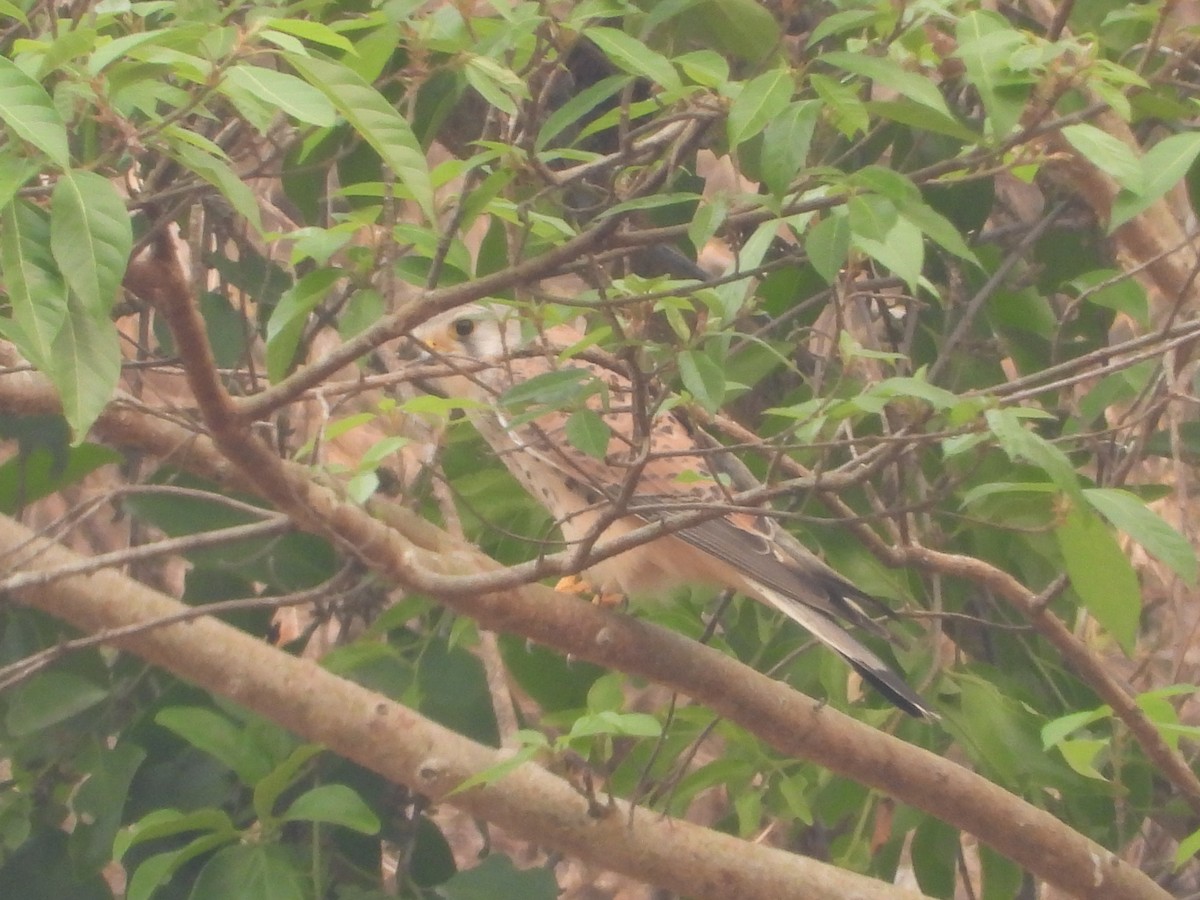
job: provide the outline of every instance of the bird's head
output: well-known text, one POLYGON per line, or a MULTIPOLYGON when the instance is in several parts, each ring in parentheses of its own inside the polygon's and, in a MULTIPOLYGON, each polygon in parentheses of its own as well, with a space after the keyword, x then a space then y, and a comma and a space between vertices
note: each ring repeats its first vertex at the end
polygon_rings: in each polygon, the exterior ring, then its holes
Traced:
POLYGON ((437 315, 413 329, 411 335, 431 357, 477 362, 493 362, 508 356, 521 345, 520 326, 515 310, 478 303, 474 303, 437 315))
POLYGON ((485 368, 512 356, 522 344, 520 322, 515 309, 478 303, 467 305, 433 317, 412 330, 411 335, 428 361, 442 363, 457 373, 430 379, 437 391, 448 396, 471 396, 478 393, 481 366, 485 368))

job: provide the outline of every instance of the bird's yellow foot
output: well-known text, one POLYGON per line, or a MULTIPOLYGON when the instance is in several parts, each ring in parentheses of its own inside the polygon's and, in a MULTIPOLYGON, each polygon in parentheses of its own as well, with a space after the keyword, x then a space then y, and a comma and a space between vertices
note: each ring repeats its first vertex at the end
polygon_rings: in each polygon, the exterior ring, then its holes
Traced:
POLYGON ((561 593, 577 595, 591 594, 593 604, 607 608, 615 608, 624 605, 627 598, 619 593, 595 592, 594 588, 582 577, 577 574, 562 577, 555 586, 555 590, 561 593))
POLYGON ((591 592, 591 588, 583 578, 577 574, 562 577, 555 585, 555 591, 568 594, 582 594, 591 592))

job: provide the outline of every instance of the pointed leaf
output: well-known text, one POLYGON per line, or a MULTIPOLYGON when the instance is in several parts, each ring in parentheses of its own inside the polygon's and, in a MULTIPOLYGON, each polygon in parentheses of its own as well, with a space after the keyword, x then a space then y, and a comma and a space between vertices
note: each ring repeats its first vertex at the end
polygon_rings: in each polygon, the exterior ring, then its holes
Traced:
POLYGON ((379 91, 346 66, 324 58, 288 53, 286 57, 289 63, 303 79, 326 95, 333 105, 358 133, 380 156, 410 193, 428 219, 434 219, 433 191, 426 159, 408 122, 379 91))
POLYGON ((682 86, 678 75, 670 61, 637 39, 615 28, 597 26, 586 29, 585 37, 600 48, 613 64, 624 71, 647 78, 667 89, 676 89, 682 86))
POLYGON ((565 425, 565 436, 574 447, 594 458, 603 459, 606 455, 611 434, 611 429, 600 415, 591 409, 583 408, 572 413, 565 425))
POLYGON ((199 145, 196 136, 174 126, 168 126, 163 132, 170 142, 169 154, 185 168, 191 171, 216 188, 221 194, 260 234, 263 230, 260 210, 254 193, 232 169, 218 147, 214 144, 212 151, 199 145))
POLYGON ((833 284, 846 261, 850 246, 851 231, 848 216, 834 212, 809 229, 805 237, 804 246, 810 262, 819 276, 829 284, 833 284))
POLYGON ((1141 609, 1141 598, 1137 576, 1109 529, 1098 517, 1084 509, 1077 508, 1070 513, 1062 524, 1054 530, 1071 583, 1084 605, 1096 619, 1118 642, 1127 654, 1133 651, 1141 609))
POLYGON ((1195 586, 1197 578, 1197 558, 1195 550, 1184 536, 1152 510, 1134 493, 1117 489, 1084 489, 1083 494, 1089 503, 1115 526, 1140 544, 1149 553, 1168 565, 1190 586, 1195 586))
POLYGON ((781 196, 806 162, 815 128, 820 116, 820 104, 814 100, 804 100, 792 104, 767 124, 761 151, 761 171, 763 181, 775 196, 781 196))
POLYGON ((0 55, 0 119, 21 138, 38 148, 58 166, 66 168, 70 161, 66 127, 50 97, 41 85, 4 56, 0 55))
POLYGON ((304 81, 290 74, 247 64, 239 64, 230 68, 225 75, 226 86, 244 92, 302 122, 322 127, 332 126, 336 119, 336 113, 332 104, 324 94, 304 81))
POLYGON ((358 794, 346 785, 338 784, 329 784, 313 788, 298 797, 282 817, 284 821, 305 821, 322 822, 340 825, 365 834, 376 834, 381 826, 378 818, 358 794))
POLYGON ((110 693, 106 688, 80 676, 67 672, 50 671, 27 682, 10 696, 4 723, 7 731, 17 738, 25 736, 59 723, 107 699, 110 693))
POLYGON ((681 378, 683 385, 706 410, 713 412, 720 408, 726 394, 726 380, 724 372, 713 359, 706 354, 695 350, 687 350, 680 353, 677 359, 681 378))
POLYGON ((987 424, 1005 452, 1015 462, 1024 462, 1041 468, 1060 489, 1078 496, 1078 480, 1071 462, 1063 451, 1026 427, 1014 410, 988 410, 985 414, 987 424))
POLYGON ((740 144, 761 132, 775 117, 781 114, 791 100, 795 87, 791 71, 785 68, 775 68, 753 79, 744 85, 730 107, 726 125, 730 148, 735 149, 740 144))
POLYGON ((62 327, 67 315, 67 289, 50 253, 50 234, 48 218, 41 210, 21 201, 8 206, 0 214, 0 272, 7 290, 16 330, 8 334, 27 359, 44 372, 48 371, 54 339, 62 327))
POLYGON ((868 78, 889 90, 894 91, 945 116, 953 118, 944 98, 936 87, 936 82, 920 74, 908 71, 893 59, 843 51, 820 53, 820 62, 832 65, 850 73, 868 78))
POLYGON ((284 293, 267 323, 267 374, 272 383, 276 383, 288 373, 294 363, 298 345, 310 313, 325 297, 333 286, 342 276, 341 271, 334 269, 320 269, 304 276, 290 289, 284 293))
POLYGON ((1200 153, 1200 132, 1193 131, 1170 136, 1161 141, 1149 150, 1141 160, 1144 177, 1144 186, 1140 191, 1122 190, 1114 201, 1108 230, 1110 234, 1123 224, 1142 212, 1163 196, 1183 178, 1200 153))
POLYGON ((121 354, 115 325, 105 317, 84 309, 81 302, 72 295, 68 299, 68 310, 62 327, 54 339, 46 372, 58 391, 65 416, 73 431, 76 442, 80 441, 110 399, 119 379, 121 367, 121 354))
POLYGON ((1129 146, 1114 136, 1093 125, 1083 123, 1064 127, 1061 134, 1080 154, 1087 161, 1109 175, 1124 188, 1136 194, 1145 188, 1145 177, 1141 164, 1129 146))
POLYGON ((66 171, 59 179, 53 192, 50 225, 50 245, 55 260, 67 283, 83 303, 85 308, 97 316, 106 316, 113 305, 128 263, 133 239, 131 223, 124 202, 108 180, 94 173, 82 171, 66 171))

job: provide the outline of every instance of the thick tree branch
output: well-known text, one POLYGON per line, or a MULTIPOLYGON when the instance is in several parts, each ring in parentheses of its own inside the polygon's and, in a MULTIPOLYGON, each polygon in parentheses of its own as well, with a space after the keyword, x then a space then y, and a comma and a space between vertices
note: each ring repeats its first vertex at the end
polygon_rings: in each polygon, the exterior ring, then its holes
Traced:
MULTIPOLYGON (((473 742, 372 691, 327 672, 313 662, 293 657, 214 619, 208 618, 154 628, 114 641, 119 646, 207 690, 230 699, 410 789, 497 824, 522 837, 681 893, 706 898, 762 897, 816 900, 917 898, 921 895, 804 857, 747 842, 645 809, 632 811, 621 801, 599 818, 589 812, 589 802, 566 782, 530 762, 490 784, 451 794, 460 783, 506 761, 507 754, 473 742)), ((38 584, 15 593, 21 602, 55 616, 87 632, 131 627, 190 612, 189 608, 114 572, 105 571, 38 584)), ((5 517, 0 519, 0 557, 20 556, 32 562, 18 565, 23 574, 51 573, 80 565, 85 560, 5 517)))

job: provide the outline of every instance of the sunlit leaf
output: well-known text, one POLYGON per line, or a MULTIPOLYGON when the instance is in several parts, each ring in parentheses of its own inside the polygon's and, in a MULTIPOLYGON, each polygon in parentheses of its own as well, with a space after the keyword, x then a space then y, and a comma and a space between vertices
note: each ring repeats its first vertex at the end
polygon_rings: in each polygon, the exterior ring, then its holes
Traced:
POLYGON ((711 412, 719 409, 724 400, 727 387, 725 373, 717 363, 707 354, 696 350, 685 350, 676 357, 683 385, 704 408, 711 412))
POLYGON ((643 76, 668 89, 676 89, 681 86, 678 74, 671 63, 662 55, 648 47, 641 41, 617 29, 603 26, 594 26, 587 29, 586 38, 596 45, 618 68, 635 75, 643 76))
POLYGON ((1181 181, 1200 153, 1200 132, 1191 131, 1166 137, 1145 153, 1141 160, 1145 186, 1136 191, 1127 188, 1121 191, 1114 201, 1109 226, 1109 234, 1145 210, 1181 181))
POLYGON ((341 64, 314 56, 293 54, 285 54, 290 65, 310 84, 325 94, 337 110, 379 155, 406 188, 428 219, 434 220, 433 191, 426 159, 407 120, 372 86, 351 69, 341 64))
POLYGON ((19 201, 0 210, 0 273, 3 277, 17 330, 9 332, 9 337, 29 360, 44 371, 49 368, 53 343, 67 317, 67 292, 65 284, 50 253, 49 220, 42 210, 19 201))
POLYGON ((585 408, 575 411, 568 419, 564 427, 565 436, 572 446, 589 455, 602 460, 606 455, 611 434, 611 429, 599 414, 590 409, 585 408))
POLYGON ((53 102, 42 86, 19 68, 7 56, 0 55, 0 120, 21 138, 38 148, 55 164, 64 168, 70 164, 66 127, 53 102))
POLYGON ((61 175, 53 191, 50 224, 50 244, 52 253, 68 285, 82 301, 85 308, 97 316, 106 316, 114 302, 128 263, 133 239, 132 228, 125 204, 108 180, 94 173, 83 171, 68 171, 61 175))
POLYGON ((1184 536, 1152 510, 1133 493, 1118 489, 1083 489, 1083 494, 1089 503, 1115 526, 1143 546, 1146 551, 1168 565, 1189 585, 1195 586, 1197 575, 1197 560, 1196 551, 1184 536))
POLYGON ((1081 123, 1062 128, 1062 135, 1080 154, 1085 161, 1097 167, 1117 181, 1123 188, 1136 194, 1143 190, 1145 183, 1145 174, 1139 161, 1129 146, 1114 136, 1091 124, 1081 123))
POLYGON ((121 356, 116 327, 107 317, 88 310, 73 295, 68 298, 67 315, 52 344, 46 371, 59 393, 64 415, 71 426, 77 441, 82 440, 91 425, 109 402, 120 376, 121 356))
POLYGON ((228 87, 246 93, 302 122, 322 127, 329 127, 335 122, 336 114, 333 105, 324 94, 295 76, 263 67, 246 64, 239 64, 229 68, 224 74, 228 87))
POLYGON ((783 68, 775 68, 751 80, 743 86, 731 105, 726 124, 728 140, 731 149, 761 132, 768 124, 785 109, 791 99, 795 86, 790 70, 783 68))
POLYGON ((1056 529, 1055 533, 1071 583, 1083 603, 1096 619, 1117 641, 1127 654, 1132 652, 1136 638, 1141 608, 1141 596, 1137 575, 1107 526, 1096 516, 1085 510, 1076 509, 1071 511, 1056 529))

